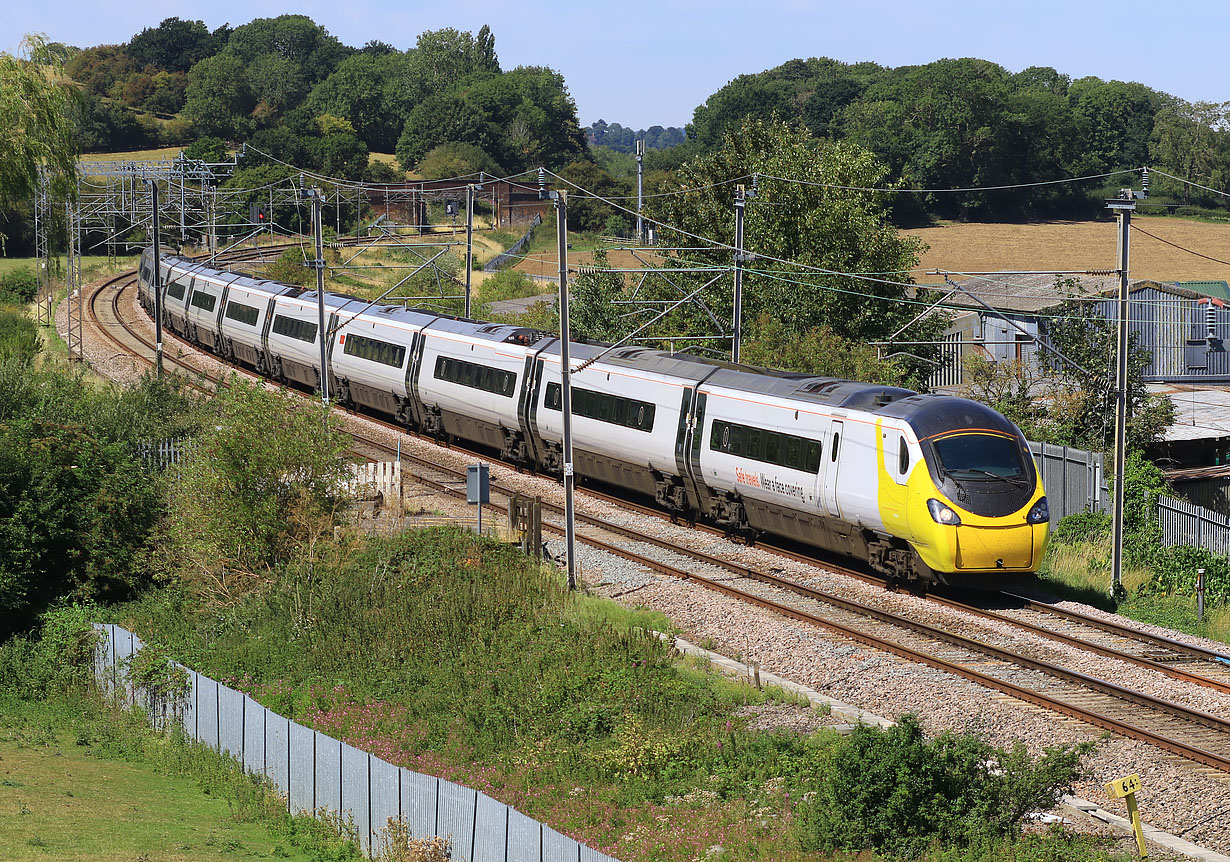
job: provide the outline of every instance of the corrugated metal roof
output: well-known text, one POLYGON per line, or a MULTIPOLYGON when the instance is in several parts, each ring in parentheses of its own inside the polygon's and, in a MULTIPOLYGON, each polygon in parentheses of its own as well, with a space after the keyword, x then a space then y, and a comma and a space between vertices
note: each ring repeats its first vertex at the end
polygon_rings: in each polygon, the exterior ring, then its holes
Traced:
POLYGON ((1204 296, 1230 301, 1230 285, 1225 281, 1211 281, 1191 281, 1175 282, 1176 287, 1204 296))
MULTIPOLYGON (((1117 279, 1110 277, 1073 276, 1076 285, 1074 289, 1056 289, 1056 276, 1050 275, 1005 272, 1001 274, 971 277, 957 283, 960 289, 943 304, 974 309, 984 308, 970 294, 974 295, 1000 311, 1028 313, 1035 312, 1055 306, 1070 298, 1098 295, 1117 288, 1117 279)), ((945 289, 940 284, 937 289, 945 289)))
POLYGON ((1152 384, 1147 387, 1150 392, 1169 394, 1176 410, 1175 422, 1164 432, 1163 439, 1169 441, 1210 439, 1230 436, 1230 391, 1225 388, 1204 388, 1184 385, 1152 384))

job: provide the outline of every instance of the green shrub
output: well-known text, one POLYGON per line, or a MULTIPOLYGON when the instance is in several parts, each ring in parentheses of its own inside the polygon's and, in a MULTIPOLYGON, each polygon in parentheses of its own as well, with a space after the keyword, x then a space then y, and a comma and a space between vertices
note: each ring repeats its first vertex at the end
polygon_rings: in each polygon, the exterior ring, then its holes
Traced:
POLYGON ((305 286, 314 279, 314 272, 304 263, 304 253, 297 249, 288 249, 278 259, 264 268, 266 277, 272 280, 284 283, 305 286))
POLYGON ((25 369, 39 352, 40 341, 36 324, 26 315, 17 311, 0 309, 0 364, 12 363, 17 367, 25 369))
POLYGON ((536 281, 520 271, 506 269, 500 271, 482 283, 481 290, 483 301, 488 303, 503 300, 528 297, 551 292, 551 286, 536 281))
POLYGON ((1203 568, 1206 574, 1206 600, 1212 604, 1230 603, 1230 558, 1216 554, 1206 548, 1189 546, 1156 547, 1151 557, 1152 578, 1139 590, 1143 595, 1176 595, 1194 596, 1196 592, 1197 570, 1203 568))
POLYGON ((99 610, 94 604, 87 602, 64 606, 47 611, 40 617, 38 631, 12 637, 0 644, 0 690, 24 699, 40 699, 56 695, 82 692, 92 684, 93 652, 100 636, 90 623, 98 618, 99 610))
POLYGON ((1103 512, 1083 512, 1068 516, 1060 520, 1050 537, 1051 542, 1062 544, 1074 544, 1084 542, 1092 542, 1104 540, 1109 535, 1112 528, 1112 520, 1110 514, 1103 512))
POLYGON ((872 849, 891 858, 918 858, 930 845, 967 846, 1016 834, 1028 812, 1051 809, 1082 773, 1081 759, 1095 744, 1050 748, 1035 761, 1020 743, 1010 751, 998 750, 976 736, 946 733, 927 741, 915 716, 905 716, 889 730, 860 725, 833 754, 812 798, 799 807, 798 828, 805 849, 858 851, 872 849))
POLYGON ((37 293, 38 285, 36 274, 31 267, 22 266, 9 270, 0 276, 0 302, 4 302, 24 304, 33 301, 37 293))

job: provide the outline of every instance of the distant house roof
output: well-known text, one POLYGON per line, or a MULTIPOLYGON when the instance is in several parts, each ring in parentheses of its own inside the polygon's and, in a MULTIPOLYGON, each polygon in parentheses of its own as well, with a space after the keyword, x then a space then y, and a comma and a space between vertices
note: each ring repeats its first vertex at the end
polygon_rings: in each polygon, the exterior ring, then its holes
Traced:
MULTIPOLYGON (((1055 275, 1006 273, 971 277, 957 283, 961 288, 944 302, 945 306, 961 309, 985 310, 976 297, 999 311, 1027 315, 1051 308, 1071 299, 1113 296, 1118 291, 1118 278, 1114 276, 1074 276, 1065 278, 1063 289, 1056 289, 1055 275)), ((1130 292, 1151 288, 1191 299, 1211 296, 1230 302, 1230 286, 1224 281, 1160 282, 1152 280, 1138 280, 1131 283, 1130 292)), ((935 289, 944 290, 947 285, 936 285, 935 289)))
POLYGON ((1182 290, 1189 291, 1204 296, 1216 298, 1226 301, 1230 301, 1230 285, 1225 281, 1214 281, 1191 281, 1175 282, 1175 286, 1182 290))
MULTIPOLYGON (((1117 278, 1111 277, 1073 276, 1071 280, 1076 286, 1067 285, 1062 289, 1055 289, 1056 277, 1052 275, 1004 272, 1000 274, 971 277, 957 283, 960 287, 944 304, 948 306, 982 310, 983 306, 971 296, 977 297, 997 310, 1028 314, 1055 306, 1070 298, 1096 296, 1117 288, 1117 278)), ((940 285, 935 289, 944 290, 946 285, 940 285)))

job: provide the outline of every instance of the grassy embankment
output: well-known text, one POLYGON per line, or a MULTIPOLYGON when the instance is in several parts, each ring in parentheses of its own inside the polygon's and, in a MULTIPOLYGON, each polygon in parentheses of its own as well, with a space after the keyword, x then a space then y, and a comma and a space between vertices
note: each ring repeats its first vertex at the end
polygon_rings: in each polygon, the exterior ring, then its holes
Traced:
POLYGON ((0 695, 0 856, 6 860, 90 859, 96 862, 129 862, 134 859, 163 862, 221 862, 238 858, 274 858, 307 862, 362 860, 354 843, 337 837, 327 825, 306 817, 289 818, 282 801, 246 776, 227 758, 179 738, 156 736, 139 716, 104 707, 93 697, 60 693, 42 701, 21 700, 6 692, 0 695))

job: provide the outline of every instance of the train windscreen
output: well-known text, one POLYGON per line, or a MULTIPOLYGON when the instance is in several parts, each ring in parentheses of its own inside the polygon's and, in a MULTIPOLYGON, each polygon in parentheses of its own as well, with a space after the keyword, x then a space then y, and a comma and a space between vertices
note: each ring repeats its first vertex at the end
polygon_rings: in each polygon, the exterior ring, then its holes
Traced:
POLYGON ((934 440, 933 445, 945 472, 955 479, 1018 479, 1026 476, 1026 469, 1023 461, 1019 441, 1008 437, 985 434, 958 434, 934 440))

